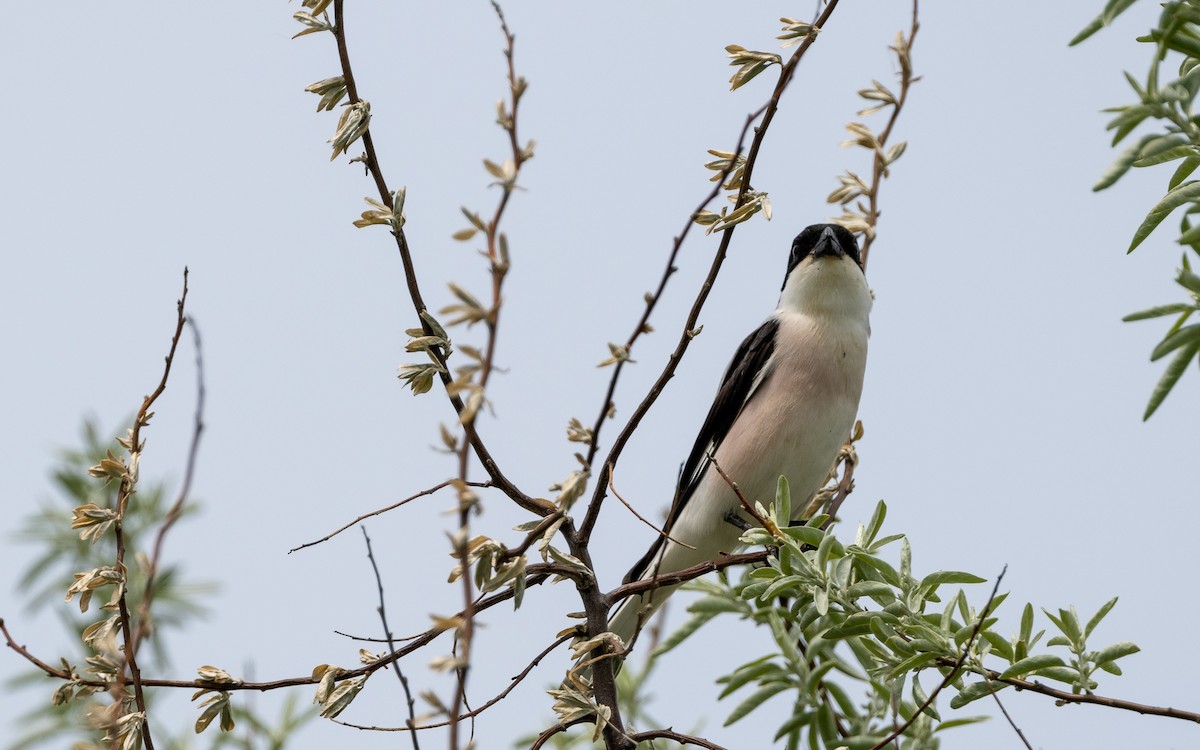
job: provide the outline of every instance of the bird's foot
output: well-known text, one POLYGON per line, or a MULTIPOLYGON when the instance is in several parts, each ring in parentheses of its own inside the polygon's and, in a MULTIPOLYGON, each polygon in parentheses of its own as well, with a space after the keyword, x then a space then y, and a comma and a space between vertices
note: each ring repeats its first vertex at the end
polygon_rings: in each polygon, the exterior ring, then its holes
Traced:
POLYGON ((737 511, 731 510, 724 516, 724 520, 728 523, 745 532, 755 527, 744 519, 737 511))

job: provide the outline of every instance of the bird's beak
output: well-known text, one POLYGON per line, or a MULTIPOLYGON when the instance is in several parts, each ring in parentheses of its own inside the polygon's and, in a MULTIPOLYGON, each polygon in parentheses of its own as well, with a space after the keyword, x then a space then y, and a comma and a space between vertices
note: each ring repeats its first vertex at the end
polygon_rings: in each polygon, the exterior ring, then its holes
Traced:
POLYGON ((844 254, 833 229, 827 227, 823 231, 816 244, 812 252, 813 257, 836 256, 840 256, 844 254))

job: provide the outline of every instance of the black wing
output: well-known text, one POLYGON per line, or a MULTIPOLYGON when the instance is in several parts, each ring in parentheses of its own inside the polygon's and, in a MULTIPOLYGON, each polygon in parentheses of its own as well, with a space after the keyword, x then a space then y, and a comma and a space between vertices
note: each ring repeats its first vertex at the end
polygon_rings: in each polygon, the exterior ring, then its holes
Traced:
MULTIPOLYGON (((712 405, 680 474, 675 495, 664 529, 668 535, 684 506, 699 484, 711 461, 709 455, 715 452, 725 437, 730 426, 752 396, 752 390, 761 376, 765 377, 764 369, 774 350, 776 333, 779 325, 777 318, 771 317, 741 343, 727 369, 712 405)), ((649 550, 626 575, 625 582, 638 581, 667 539, 659 535, 649 550)))

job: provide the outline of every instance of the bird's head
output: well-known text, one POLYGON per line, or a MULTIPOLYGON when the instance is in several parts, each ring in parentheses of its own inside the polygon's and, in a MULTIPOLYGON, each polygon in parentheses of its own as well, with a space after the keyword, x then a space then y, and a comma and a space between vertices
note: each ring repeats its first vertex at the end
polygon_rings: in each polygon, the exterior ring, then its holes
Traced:
POLYGON ((779 305, 780 309, 802 312, 826 310, 839 314, 866 314, 870 306, 870 296, 864 276, 858 244, 852 233, 844 227, 834 224, 814 224, 804 229, 793 241, 779 305))

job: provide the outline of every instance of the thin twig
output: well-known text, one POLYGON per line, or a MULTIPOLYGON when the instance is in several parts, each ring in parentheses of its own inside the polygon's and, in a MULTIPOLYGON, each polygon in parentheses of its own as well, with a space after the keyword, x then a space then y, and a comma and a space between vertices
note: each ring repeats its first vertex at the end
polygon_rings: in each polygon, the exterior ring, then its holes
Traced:
MULTIPOLYGON (((866 219, 872 230, 865 235, 860 255, 865 270, 880 214, 878 206, 878 193, 886 167, 884 149, 906 100, 912 83, 916 80, 913 76, 911 66, 902 65, 899 93, 886 126, 878 136, 879 148, 874 153, 872 183, 867 195, 868 203, 866 219)), ((909 53, 919 28, 918 11, 919 0, 913 0, 910 31, 905 44, 909 53)))
MULTIPOLYGON (((735 230, 736 225, 724 229, 707 275, 693 303, 676 345, 658 378, 634 411, 615 441, 604 462, 602 474, 613 470, 625 446, 670 380, 695 335, 697 321, 723 263, 735 230)), ((769 101, 746 118, 733 153, 740 154, 751 125, 758 120, 743 167, 743 177, 734 205, 735 210, 744 204, 752 183, 752 174, 766 134, 778 108, 783 93, 792 79, 795 68, 817 36, 811 33, 803 41, 785 64, 769 101)), ((633 747, 632 741, 624 734, 611 660, 603 660, 593 671, 593 693, 598 704, 607 708, 611 713, 604 730, 605 743, 608 749, 633 747)), ((606 495, 607 477, 601 475, 577 532, 566 522, 563 527, 572 555, 591 566, 588 544, 606 495)), ((589 589, 579 588, 586 615, 586 634, 594 638, 607 628, 607 610, 605 599, 594 586, 589 589)), ((815 24, 822 27, 837 7, 839 0, 831 0, 815 24)))
POLYGON ((189 316, 184 321, 191 328, 195 349, 195 362, 197 382, 197 397, 193 423, 193 430, 188 451, 183 479, 179 493, 158 529, 148 567, 147 578, 138 610, 137 625, 130 650, 136 653, 142 641, 150 631, 150 612, 155 590, 154 586, 158 572, 159 563, 166 534, 178 520, 185 506, 193 480, 200 441, 205 427, 203 417, 206 398, 202 344, 199 330, 193 318, 189 316))
MULTIPOLYGON (((694 337, 697 321, 724 261, 737 224, 725 229, 707 275, 693 303, 677 343, 660 375, 633 413, 611 448, 604 462, 604 472, 615 466, 627 442, 674 375, 678 365, 694 337)), ((768 102, 746 118, 734 152, 741 153, 743 143, 753 123, 758 119, 743 168, 742 184, 735 202, 735 209, 743 204, 752 183, 752 176, 765 136, 776 113, 783 93, 792 79, 795 68, 818 35, 810 33, 798 46, 781 71, 778 81, 768 102)), ((606 491, 605 477, 600 478, 579 531, 581 541, 587 542, 598 517, 606 491)), ((830 0, 815 25, 822 28, 838 5, 838 0, 830 0)))
MULTIPOLYGON (((1039 682, 1001 676, 999 671, 975 668, 968 665, 966 669, 993 681, 1005 683, 1018 689, 1051 697, 1062 703, 1095 705, 1149 715, 1178 719, 1200 724, 1200 712, 1138 703, 1091 693, 1076 694, 1050 687, 1039 682)), ((731 566, 763 562, 767 556, 766 550, 752 553, 726 556, 671 574, 622 585, 607 593, 604 599, 614 602, 668 583, 682 583, 731 566)), ((143 679, 143 686, 150 687, 236 691, 242 690, 263 691, 318 683, 309 675, 263 682, 215 683, 199 680, 143 679)), ((373 672, 425 646, 446 630, 432 628, 408 639, 411 643, 371 664, 345 673, 339 679, 349 679, 373 672)), ((69 681, 72 677, 67 671, 53 666, 38 658, 16 641, 0 616, 0 631, 8 648, 48 675, 69 681)), ((476 612, 482 611, 512 599, 515 593, 511 588, 479 600, 476 604, 476 612)), ((527 588, 545 583, 551 575, 550 566, 530 566, 531 573, 526 582, 527 588)), ((79 679, 76 684, 107 689, 111 684, 97 680, 79 679)), ((941 662, 942 666, 953 667, 956 662, 948 659, 941 662)))
POLYGON ((835 494, 826 511, 828 518, 822 526, 825 531, 834 523, 836 523, 837 515, 842 505, 854 489, 854 473, 858 460, 853 449, 853 435, 845 445, 850 448, 845 461, 842 476, 838 484, 835 494))
MULTIPOLYGON (((151 394, 144 397, 143 402, 135 417, 129 440, 131 472, 137 472, 135 456, 139 464, 142 447, 140 440, 140 428, 149 421, 151 407, 166 388, 171 369, 185 323, 184 309, 188 290, 188 270, 185 266, 183 277, 183 290, 177 304, 176 326, 165 361, 163 373, 157 386, 151 394)), ((133 625, 127 601, 127 586, 121 584, 118 605, 125 657, 134 691, 135 703, 139 712, 143 715, 141 730, 143 745, 147 750, 154 750, 140 669, 136 657, 136 642, 133 635, 133 625)), ((128 573, 125 565, 126 547, 123 526, 125 512, 134 488, 135 478, 123 479, 118 495, 114 530, 116 545, 116 567, 123 577, 128 573)), ((118 687, 124 682, 124 669, 118 673, 118 687)))
POLYGON ((703 738, 680 733, 670 729, 656 729, 633 734, 629 737, 636 743, 660 738, 674 741, 683 745, 692 745, 705 748, 709 750, 726 750, 724 747, 703 738))
POLYGON ((620 585, 608 592, 605 596, 610 605, 628 597, 641 594, 660 587, 683 583, 719 570, 734 566, 761 563, 768 559, 769 553, 766 549, 748 553, 726 555, 671 573, 659 574, 652 578, 643 579, 620 585))
POLYGON ((648 526, 661 536, 673 543, 694 551, 696 547, 675 539, 665 532, 666 531, 649 521, 634 509, 631 504, 622 497, 615 487, 614 480, 614 473, 611 469, 607 474, 608 475, 609 489, 613 496, 617 498, 634 516, 644 524, 648 526))
POLYGON ((539 750, 554 736, 580 724, 591 723, 590 719, 585 717, 572 720, 571 722, 565 723, 558 723, 542 731, 534 741, 529 750, 539 750))
POLYGON ((754 518, 761 528, 769 529, 770 527, 767 520, 760 514, 743 494, 740 488, 726 472, 722 469, 713 452, 710 451, 706 454, 712 466, 716 471, 720 477, 729 487, 734 493, 743 509, 754 518))
MULTIPOLYGON (((740 144, 734 158, 730 159, 729 165, 719 174, 714 186, 706 195, 688 217, 681 232, 674 238, 666 265, 655 291, 646 295, 643 313, 623 346, 628 353, 642 334, 647 333, 649 320, 670 279, 678 269, 675 262, 681 248, 691 229, 695 224, 694 218, 714 200, 721 191, 726 180, 735 167, 736 161, 741 154, 740 144)), ((606 419, 615 407, 614 397, 617 384, 625 366, 630 360, 622 358, 615 363, 602 404, 591 431, 591 439, 586 457, 588 468, 592 466, 599 447, 598 439, 606 419)))
MULTIPOLYGON (((374 557, 370 538, 364 525, 361 529, 367 549, 367 556, 371 565, 377 585, 379 604, 377 610, 390 650, 395 651, 395 643, 386 616, 384 592, 381 575, 374 557)), ((415 704, 407 679, 404 675, 397 660, 392 666, 401 684, 406 700, 409 716, 408 722, 409 726, 415 726, 415 704)), ((419 742, 414 732, 412 738, 414 750, 419 750, 419 742)))
MULTIPOLYGON (((517 675, 512 678, 510 684, 501 692, 477 708, 458 716, 457 721, 461 721, 478 716, 489 708, 502 700, 539 665, 542 660, 560 646, 575 637, 575 633, 569 633, 559 638, 541 652, 517 675)), ((392 727, 369 726, 353 724, 335 719, 335 722, 351 728, 363 730, 387 732, 400 732, 411 731, 415 735, 416 731, 446 727, 452 724, 450 720, 417 726, 392 727)))
POLYGON ((506 548, 503 557, 506 560, 524 555, 528 548, 540 538, 550 526, 554 524, 561 516, 561 513, 556 513, 545 517, 541 522, 530 531, 520 545, 515 548, 506 548))
POLYGON ((990 613, 996 598, 1000 584, 1007 570, 1007 565, 997 577, 992 591, 985 606, 979 616, 970 636, 964 645, 958 658, 951 668, 947 672, 941 682, 913 712, 911 716, 884 739, 874 745, 870 750, 880 750, 901 736, 925 711, 935 701, 938 694, 946 687, 957 679, 960 670, 970 655, 973 646, 985 621, 990 613))
MULTIPOLYGON (((519 104, 523 88, 515 72, 514 57, 515 38, 508 27, 501 6, 494 0, 492 6, 498 18, 505 41, 504 55, 507 61, 507 75, 511 108, 507 121, 501 120, 500 124, 508 136, 514 171, 512 181, 501 183, 502 192, 491 220, 486 227, 486 251, 492 283, 492 302, 485 321, 486 343, 480 365, 477 384, 481 396, 485 393, 495 366, 495 356, 502 303, 502 286, 508 271, 508 260, 500 250, 502 237, 500 227, 526 156, 520 146, 517 133, 519 104)), ((461 579, 465 615, 457 634, 458 659, 462 665, 455 671, 458 680, 449 716, 456 717, 462 713, 467 701, 466 693, 474 631, 474 599, 473 578, 465 572, 461 579)), ((455 537, 456 550, 465 568, 467 563, 470 515, 475 509, 462 504, 459 510, 459 532, 455 537)), ((458 476, 464 482, 468 481, 470 442, 464 440, 458 451, 458 476)), ((450 723, 450 749, 455 750, 459 747, 457 719, 450 723)), ((473 427, 480 410, 475 409, 467 419, 460 419, 465 428, 473 427)))
MULTIPOLYGON (((496 487, 524 509, 542 516, 554 511, 552 504, 527 495, 502 473, 478 433, 472 420, 463 425, 465 434, 482 466, 496 487)), ((432 331, 422 315, 428 311, 421 293, 405 231, 401 228, 393 232, 403 268, 408 292, 423 329, 429 335, 432 331)), ((333 31, 337 44, 340 64, 349 102, 353 104, 361 101, 351 67, 345 33, 344 0, 333 0, 335 24, 333 31)), ((362 135, 367 170, 372 177, 383 205, 392 205, 392 198, 378 160, 370 130, 362 135)), ((429 350, 441 368, 439 374, 444 386, 451 386, 452 380, 444 352, 435 347, 429 350)), ((461 421, 465 406, 461 398, 447 390, 447 396, 461 421)))
MULTIPOLYGON (((361 515, 332 532, 321 538, 298 546, 289 550, 289 554, 299 550, 325 542, 361 522, 369 518, 388 512, 419 498, 432 494, 453 484, 456 480, 446 480, 434 486, 419 492, 383 508, 361 515)), ((495 486, 489 481, 487 482, 466 482, 469 487, 484 488, 495 486)))
POLYGON ((1002 702, 999 698, 998 694, 993 692, 992 696, 1003 715, 1006 720, 1028 750, 1034 750, 1032 745, 1010 715, 1002 702))
MULTIPOLYGON (((222 691, 254 690, 265 691, 295 686, 317 684, 318 680, 309 675, 287 678, 263 682, 218 683, 199 680, 143 679, 145 687, 159 687, 192 689, 203 688, 222 691)), ((370 674, 425 646, 447 631, 443 628, 433 627, 413 637, 398 640, 408 640, 409 644, 369 664, 353 670, 347 670, 338 677, 340 681, 370 674)), ((7 646, 47 674, 65 680, 71 680, 71 675, 66 670, 54 667, 39 659, 15 641, 0 617, 0 631, 4 635, 7 646)), ((553 575, 567 575, 571 570, 562 566, 543 565, 531 567, 526 583, 526 588, 542 584, 553 575)), ((512 599, 516 592, 511 588, 483 598, 476 602, 475 608, 477 613, 512 599)), ((98 680, 79 679, 75 684, 109 689, 113 684, 98 680)), ((462 617, 460 612, 454 617, 462 617)))

